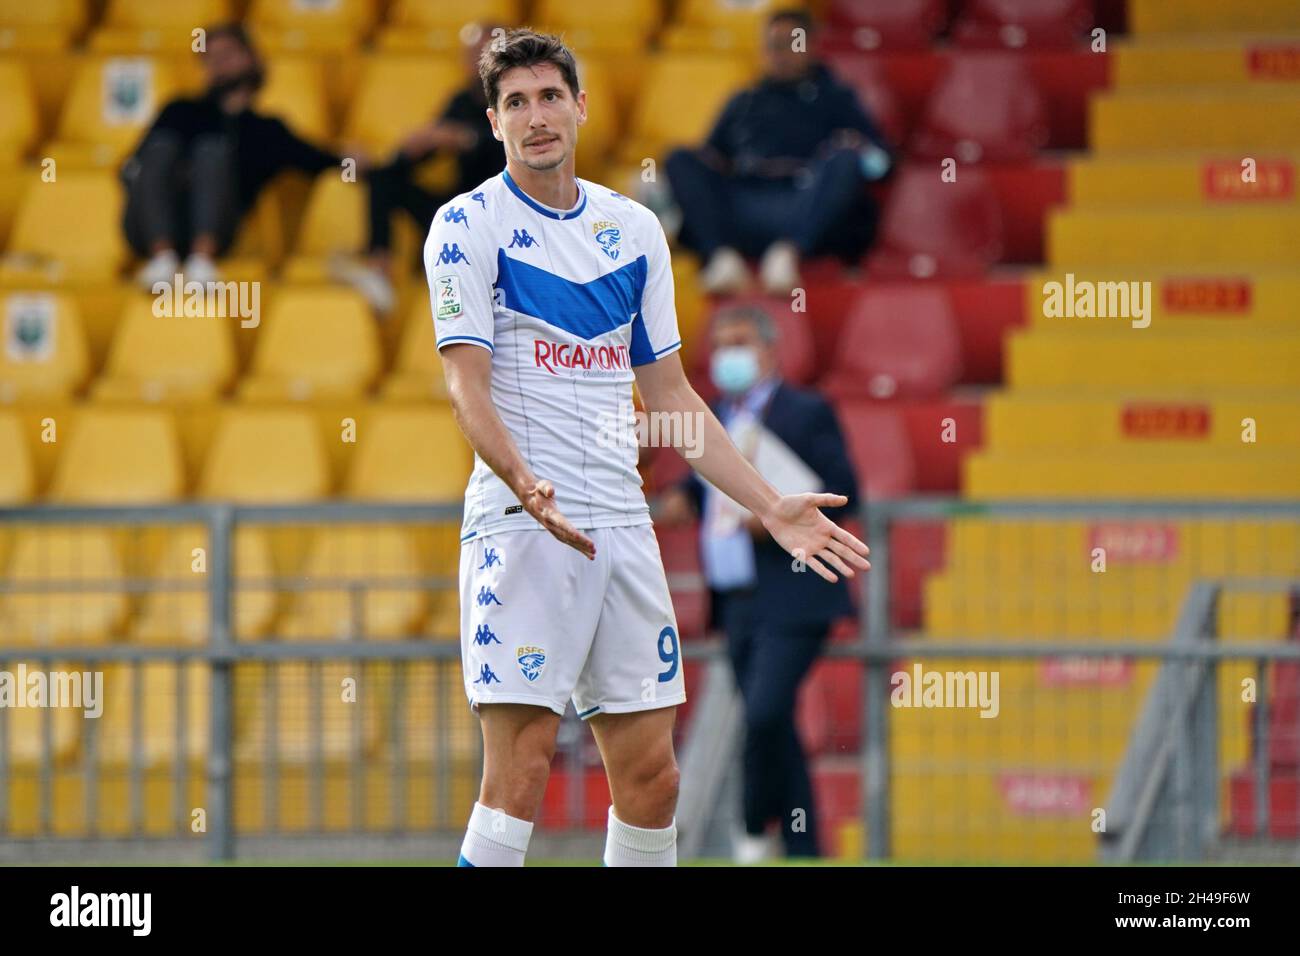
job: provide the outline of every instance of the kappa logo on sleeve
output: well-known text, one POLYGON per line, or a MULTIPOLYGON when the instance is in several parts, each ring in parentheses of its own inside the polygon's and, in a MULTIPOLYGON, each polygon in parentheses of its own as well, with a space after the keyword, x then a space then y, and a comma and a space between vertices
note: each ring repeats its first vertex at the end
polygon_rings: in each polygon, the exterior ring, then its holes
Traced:
POLYGON ((462 313, 462 306, 459 287, 459 277, 452 275, 438 277, 436 281, 437 306, 436 317, 441 320, 450 320, 460 317, 462 313))

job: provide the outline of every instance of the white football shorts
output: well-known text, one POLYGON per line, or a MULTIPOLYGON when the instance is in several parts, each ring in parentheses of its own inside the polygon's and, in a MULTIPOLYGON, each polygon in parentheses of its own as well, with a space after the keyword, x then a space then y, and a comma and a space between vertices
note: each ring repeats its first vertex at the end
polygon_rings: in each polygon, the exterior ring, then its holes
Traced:
POLYGON ((462 543, 459 580, 462 661, 465 686, 471 709, 482 703, 504 702, 543 705, 562 715, 570 698, 583 720, 597 713, 625 713, 679 705, 686 699, 679 635, 658 544, 651 524, 581 530, 596 543, 594 562, 540 528, 498 532, 462 543))

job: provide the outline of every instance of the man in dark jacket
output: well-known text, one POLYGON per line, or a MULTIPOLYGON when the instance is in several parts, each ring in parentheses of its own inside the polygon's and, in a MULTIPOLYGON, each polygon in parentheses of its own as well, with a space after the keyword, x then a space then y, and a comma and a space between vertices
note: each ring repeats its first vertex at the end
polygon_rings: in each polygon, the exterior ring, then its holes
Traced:
POLYGON ((201 97, 178 97, 164 107, 121 172, 127 191, 124 219, 124 235, 137 254, 148 259, 136 278, 148 289, 158 282, 172 283, 174 274, 181 271, 187 280, 206 282, 216 278, 215 258, 229 249, 243 215, 251 208, 263 186, 282 170, 289 167, 313 174, 341 163, 341 157, 298 138, 280 119, 253 112, 252 99, 264 80, 264 68, 246 33, 237 23, 208 28, 203 62, 207 89, 201 97))
MULTIPOLYGON (((817 824, 811 780, 795 724, 796 691, 823 647, 833 620, 853 613, 845 579, 832 584, 798 566, 752 516, 737 515, 730 502, 693 475, 662 497, 656 519, 670 524, 701 515, 701 554, 712 598, 714 623, 724 630, 735 677, 745 705, 744 782, 744 835, 736 858, 753 859, 769 822, 778 819, 787 856, 818 856, 817 824)), ((711 376, 723 395, 714 410, 743 451, 756 422, 787 447, 821 481, 820 491, 849 497, 847 506, 825 512, 836 523, 854 514, 857 483, 834 412, 820 396, 782 383, 777 370, 775 327, 771 317, 756 306, 734 306, 719 313, 713 320, 711 376)))
POLYGON ((667 157, 665 168, 673 195, 683 217, 681 239, 706 262, 700 281, 707 292, 722 294, 742 291, 750 280, 743 256, 761 257, 760 278, 766 292, 785 295, 798 286, 800 257, 832 252, 849 261, 860 256, 873 237, 876 209, 864 192, 864 183, 884 176, 891 166, 889 147, 850 89, 839 82, 811 51, 813 21, 801 10, 781 10, 769 17, 765 38, 765 74, 758 84, 735 95, 727 104, 702 149, 677 149, 667 157))

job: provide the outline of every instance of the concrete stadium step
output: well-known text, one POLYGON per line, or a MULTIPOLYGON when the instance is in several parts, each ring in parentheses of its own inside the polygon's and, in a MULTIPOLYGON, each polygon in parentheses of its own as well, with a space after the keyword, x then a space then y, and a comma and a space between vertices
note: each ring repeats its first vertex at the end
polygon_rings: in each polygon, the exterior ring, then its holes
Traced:
POLYGON ((1251 156, 1254 166, 1243 166, 1243 157, 1227 155, 1217 151, 1191 151, 1184 154, 1103 155, 1072 160, 1067 167, 1067 187, 1070 204, 1077 208, 1112 205, 1125 207, 1183 203, 1200 206, 1239 202, 1292 204, 1297 202, 1296 181, 1297 153, 1274 151, 1266 155, 1251 156))
POLYGON ((1089 104, 1090 146, 1097 152, 1150 149, 1285 149, 1300 146, 1300 92, 1292 84, 1268 84, 1250 86, 1223 86, 1185 87, 1176 89, 1142 88, 1094 94, 1089 104))
POLYGON ((1275 31, 1261 34, 1189 34, 1147 35, 1114 43, 1110 51, 1112 88, 1120 90, 1144 87, 1178 87, 1190 85, 1236 86, 1273 82, 1295 82, 1300 76, 1300 33, 1275 31))
POLYGON ((992 451, 1123 449, 1157 450, 1222 447, 1241 448, 1244 419, 1254 419, 1258 433, 1266 431, 1268 448, 1300 448, 1300 405, 1290 393, 1247 393, 1218 397, 1195 393, 1135 399, 1123 394, 1088 397, 1056 392, 1044 393, 1009 392, 996 394, 985 401, 984 447, 992 451))
MULTIPOLYGON (((1293 205, 1259 205, 1203 208, 1177 204, 1133 208, 1128 206, 1073 208, 1052 212, 1046 238, 1047 260, 1054 266, 1085 262, 1108 267, 1129 267, 1129 280, 1138 279, 1140 267, 1154 265, 1257 269, 1263 267, 1294 267, 1300 264, 1300 207, 1293 205)), ((1300 112, 1295 119, 1300 128, 1300 112)))
POLYGON ((1031 452, 976 452, 963 462, 963 490, 966 497, 977 500, 1014 499, 1137 500, 1154 499, 1293 500, 1300 492, 1300 451, 1259 449, 1247 446, 1229 456, 1226 450, 1185 452, 1099 454, 1095 452, 1057 452, 1050 454, 1031 452))
MULTIPOLYGON (((1291 328, 1300 331, 1300 313, 1293 306, 1300 298, 1300 273, 1286 268, 1235 270, 1218 268, 1196 269, 1123 265, 1100 266, 1083 263, 1028 273, 1024 281, 1024 312, 1031 326, 1075 332, 1111 332, 1132 327, 1130 317, 1109 318, 1098 315, 1105 297, 1107 317, 1124 311, 1123 288, 1108 283, 1151 282, 1149 302, 1143 287, 1139 286, 1143 307, 1149 309, 1151 324, 1146 330, 1155 333, 1184 330, 1234 332, 1245 327, 1291 328), (1087 318, 1089 311, 1098 317, 1087 318)), ((1128 286, 1130 310, 1135 303, 1132 286, 1128 286)))
POLYGON ((1300 387, 1300 336, 1287 331, 1244 336, 1225 330, 1212 332, 1188 331, 1158 336, 1130 327, 1109 335, 1039 330, 1013 335, 1009 341, 1007 383, 1012 389, 1059 388, 1123 389, 1134 394, 1167 394, 1174 389, 1248 390, 1289 389, 1300 387))
POLYGON ((1243 4, 1226 4, 1216 0, 1128 0, 1128 22, 1131 33, 1144 37, 1149 34, 1225 33, 1242 32, 1291 32, 1300 30, 1300 8, 1290 0, 1256 0, 1243 4))

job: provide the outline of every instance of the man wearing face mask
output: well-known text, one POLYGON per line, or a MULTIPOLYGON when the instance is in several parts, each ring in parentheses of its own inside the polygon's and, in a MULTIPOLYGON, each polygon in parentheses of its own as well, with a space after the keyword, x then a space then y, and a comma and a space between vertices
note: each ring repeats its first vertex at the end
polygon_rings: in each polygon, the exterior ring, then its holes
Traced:
MULTIPOLYGON (((735 842, 738 862, 753 862, 768 855, 767 825, 778 820, 786 856, 819 856, 816 813, 807 762, 794 724, 797 690, 823 646, 834 619, 853 613, 845 580, 832 584, 798 568, 755 519, 693 475, 663 496, 655 519, 670 524, 701 516, 701 558, 712 598, 712 624, 725 631, 731 664, 745 705, 744 782, 743 795, 745 831, 735 842), (806 810, 803 827, 795 828, 795 810, 806 810)), ((848 497, 848 504, 834 512, 839 522, 855 513, 857 483, 834 412, 820 396, 784 384, 777 371, 776 330, 771 316, 756 306, 740 305, 721 310, 712 321, 711 378, 723 395, 714 409, 741 451, 753 457, 764 432, 777 439, 822 487, 814 489, 848 497)))
POLYGON ((174 274, 181 271, 187 281, 207 282, 218 278, 214 260, 232 244, 240 221, 266 183, 286 167, 313 174, 341 163, 341 157, 298 138, 279 118, 260 115, 252 109, 253 98, 264 81, 264 66, 242 27, 235 23, 208 28, 205 37, 206 52, 201 53, 207 88, 200 97, 177 97, 164 107, 121 172, 127 192, 123 224, 125 236, 136 253, 147 260, 136 279, 148 290, 157 282, 172 283, 174 274))

